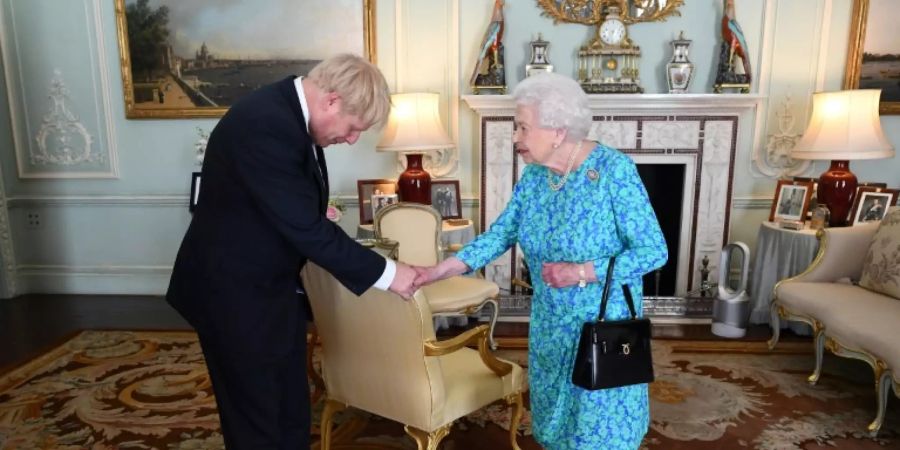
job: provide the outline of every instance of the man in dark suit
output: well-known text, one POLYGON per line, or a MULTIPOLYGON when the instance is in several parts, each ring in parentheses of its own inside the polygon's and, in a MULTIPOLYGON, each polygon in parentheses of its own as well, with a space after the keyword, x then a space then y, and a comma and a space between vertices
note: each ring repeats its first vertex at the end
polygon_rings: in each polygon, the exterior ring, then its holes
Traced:
POLYGON ((233 105, 210 134, 202 171, 203 184, 195 212, 178 253, 166 298, 189 322, 198 333, 216 397, 226 447, 230 449, 286 449, 309 448, 309 393, 305 369, 307 306, 300 290, 298 272, 309 259, 330 272, 348 289, 359 295, 372 286, 410 297, 417 269, 386 259, 361 246, 325 217, 328 195, 328 176, 322 147, 340 143, 353 144, 364 130, 385 122, 390 109, 389 89, 380 71, 364 59, 354 55, 339 55, 319 63, 306 78, 290 78, 258 89, 233 105))

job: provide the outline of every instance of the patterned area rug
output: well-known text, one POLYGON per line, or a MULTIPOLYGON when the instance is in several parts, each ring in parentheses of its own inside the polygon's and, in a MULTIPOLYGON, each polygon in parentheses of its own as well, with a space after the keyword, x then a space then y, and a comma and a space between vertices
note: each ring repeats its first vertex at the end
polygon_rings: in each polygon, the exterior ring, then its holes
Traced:
MULTIPOLYGON (((651 428, 641 449, 895 449, 900 448, 900 408, 892 395, 882 433, 873 440, 864 431, 874 414, 875 402, 871 370, 861 362, 828 357, 823 377, 816 387, 804 382, 813 365, 810 343, 782 343, 776 352, 768 352, 763 343, 656 340, 654 350, 657 379, 651 386, 651 428)), ((25 449, 223 449, 214 399, 196 336, 188 332, 91 332, 83 332, 52 351, 0 377, 0 450, 25 449)), ((401 424, 351 410, 336 417, 339 424, 335 448, 348 449, 384 448, 415 449, 412 440, 405 437, 401 424)), ((441 447, 446 450, 508 448, 509 415, 502 405, 494 404, 457 422, 441 447)), ((524 449, 539 449, 530 434, 530 416, 526 416, 520 429, 519 445, 524 449)), ((503 357, 523 362, 526 354, 521 350, 501 351, 503 357)))

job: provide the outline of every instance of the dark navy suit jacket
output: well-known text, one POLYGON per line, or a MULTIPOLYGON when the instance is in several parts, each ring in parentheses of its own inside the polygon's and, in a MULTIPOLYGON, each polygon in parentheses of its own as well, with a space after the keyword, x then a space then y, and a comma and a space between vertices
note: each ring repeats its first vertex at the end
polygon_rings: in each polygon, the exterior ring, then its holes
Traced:
POLYGON ((251 93, 232 106, 211 133, 204 160, 199 198, 192 220, 179 250, 166 299, 201 333, 236 352, 247 352, 259 356, 283 354, 299 338, 297 330, 306 330, 298 317, 298 271, 309 259, 323 267, 354 293, 360 294, 373 285, 384 271, 385 259, 358 244, 324 216, 328 197, 327 169, 321 148, 317 147, 318 161, 314 155, 312 138, 307 131, 293 76, 251 93))

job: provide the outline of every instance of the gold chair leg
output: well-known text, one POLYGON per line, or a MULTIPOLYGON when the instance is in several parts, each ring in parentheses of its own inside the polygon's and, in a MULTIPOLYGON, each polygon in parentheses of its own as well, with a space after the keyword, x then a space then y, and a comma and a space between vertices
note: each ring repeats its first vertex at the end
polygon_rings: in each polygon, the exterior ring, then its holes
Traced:
POLYGON ((824 325, 814 320, 813 325, 814 346, 815 362, 814 372, 807 378, 807 382, 813 386, 817 383, 821 376, 824 359, 824 350, 829 344, 826 342, 830 339, 825 334, 824 325))
POLYGON ((775 304, 774 299, 770 307, 770 326, 772 334, 771 338, 767 341, 768 347, 770 350, 774 349, 778 342, 780 338, 780 321, 779 308, 777 304, 775 304))
POLYGON ((522 393, 516 393, 518 394, 511 395, 506 398, 506 401, 509 406, 513 408, 510 423, 510 438, 511 448, 514 450, 521 450, 517 442, 518 428, 523 415, 524 407, 522 393))
POLYGON ((415 440, 418 450, 437 450, 438 447, 442 439, 448 435, 453 423, 451 422, 430 433, 428 433, 422 430, 406 425, 404 427, 405 432, 415 440))
POLYGON ((325 391, 325 387, 324 380, 316 370, 313 363, 313 359, 315 347, 318 340, 318 334, 317 329, 314 324, 311 327, 310 335, 307 342, 306 361, 306 369, 308 378, 314 383, 314 389, 310 398, 311 404, 316 404, 322 397, 325 391))
POLYGON ((884 370, 879 366, 875 374, 875 388, 877 396, 877 403, 876 416, 872 423, 868 425, 867 429, 871 437, 875 438, 883 424, 885 418, 888 396, 891 385, 890 373, 888 370, 884 370))
POLYGON ((334 414, 346 408, 344 404, 327 398, 321 419, 321 450, 329 450, 331 446, 333 418, 334 414))

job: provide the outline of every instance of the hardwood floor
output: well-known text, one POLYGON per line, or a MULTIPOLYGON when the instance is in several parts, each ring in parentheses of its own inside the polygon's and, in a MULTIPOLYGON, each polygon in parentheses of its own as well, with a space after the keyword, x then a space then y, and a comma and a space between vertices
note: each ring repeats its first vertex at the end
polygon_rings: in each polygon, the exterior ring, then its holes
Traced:
POLYGON ((0 374, 63 342, 67 338, 79 331, 90 329, 160 330, 190 330, 191 326, 160 296, 84 295, 44 295, 32 294, 9 299, 0 299, 0 342, 2 346, 0 353, 0 374))
MULTIPOLYGON (((165 301, 163 297, 152 296, 96 295, 51 295, 31 294, 0 301, 0 374, 17 366, 61 343, 76 332, 91 329, 149 330, 191 330, 190 326, 165 301)), ((722 340, 710 332, 710 324, 654 324, 654 337, 670 339, 722 340)), ((501 322, 497 326, 495 335, 501 346, 525 347, 529 324, 501 322)), ((752 325, 743 340, 754 341, 764 341, 770 337, 769 327, 762 325, 752 325)), ((783 330, 781 340, 811 340, 783 330)), ((457 334, 461 328, 440 331, 439 335, 457 334)), ((470 321, 470 326, 474 326, 476 322, 470 321)))

